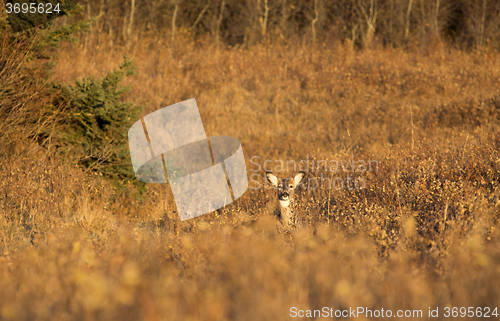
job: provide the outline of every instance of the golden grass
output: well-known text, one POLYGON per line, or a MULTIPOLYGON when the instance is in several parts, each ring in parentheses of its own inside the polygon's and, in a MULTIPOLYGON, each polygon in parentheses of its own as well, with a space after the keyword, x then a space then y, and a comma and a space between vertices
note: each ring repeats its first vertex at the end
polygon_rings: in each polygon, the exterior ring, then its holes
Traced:
POLYGON ((118 66, 126 52, 136 60, 138 74, 129 80, 134 88, 127 98, 147 107, 144 114, 186 99, 196 98, 207 135, 236 136, 242 143, 250 176, 257 167, 249 162, 252 156, 261 156, 260 160, 320 160, 379 160, 378 171, 358 173, 311 171, 307 177, 359 175, 366 180, 366 190, 330 190, 300 191, 299 198, 308 228, 295 234, 289 243, 276 232, 275 220, 270 214, 276 203, 272 190, 250 189, 237 201, 217 212, 180 223, 169 187, 152 185, 143 201, 115 193, 100 177, 89 175, 69 162, 54 161, 44 149, 22 149, 3 157, 0 174, 0 319, 13 320, 51 319, 176 320, 284 320, 290 318, 290 308, 306 309, 365 307, 374 310, 423 310, 423 319, 428 319, 428 308, 439 308, 441 319, 446 307, 498 307, 500 303, 500 240, 499 225, 500 133, 498 125, 500 110, 500 55, 496 53, 465 53, 438 46, 421 52, 378 49, 355 52, 343 47, 258 46, 247 49, 227 48, 217 50, 213 45, 183 40, 173 47, 160 40, 139 40, 127 50, 90 41, 85 52, 80 44, 63 46, 53 79, 72 83, 77 76, 99 75, 118 66))

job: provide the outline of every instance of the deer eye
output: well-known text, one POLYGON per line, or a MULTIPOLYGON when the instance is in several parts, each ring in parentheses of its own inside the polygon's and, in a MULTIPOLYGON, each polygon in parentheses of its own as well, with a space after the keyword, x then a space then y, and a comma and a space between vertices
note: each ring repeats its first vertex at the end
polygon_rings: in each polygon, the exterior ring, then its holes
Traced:
POLYGON ((291 183, 289 186, 290 189, 294 187, 293 186, 291 183))

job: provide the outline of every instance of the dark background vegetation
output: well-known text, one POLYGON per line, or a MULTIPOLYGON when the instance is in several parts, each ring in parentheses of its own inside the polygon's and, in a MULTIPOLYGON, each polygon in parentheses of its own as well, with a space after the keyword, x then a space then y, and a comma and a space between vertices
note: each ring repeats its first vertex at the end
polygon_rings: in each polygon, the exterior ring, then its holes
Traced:
POLYGON ((166 0, 155 1, 137 0, 120 1, 107 0, 87 1, 83 0, 78 3, 86 6, 87 17, 102 15, 97 26, 98 30, 123 43, 127 42, 132 34, 155 34, 168 31, 173 38, 178 31, 188 31, 198 38, 203 38, 209 35, 220 40, 229 45, 251 45, 268 41, 272 43, 281 42, 298 41, 310 44, 316 41, 330 45, 337 41, 349 41, 358 48, 365 48, 376 44, 388 47, 399 47, 418 44, 423 45, 442 39, 447 43, 460 48, 472 48, 490 46, 497 48, 500 37, 500 2, 491 0, 472 1, 468 0, 343 0, 336 1, 316 0, 166 0))

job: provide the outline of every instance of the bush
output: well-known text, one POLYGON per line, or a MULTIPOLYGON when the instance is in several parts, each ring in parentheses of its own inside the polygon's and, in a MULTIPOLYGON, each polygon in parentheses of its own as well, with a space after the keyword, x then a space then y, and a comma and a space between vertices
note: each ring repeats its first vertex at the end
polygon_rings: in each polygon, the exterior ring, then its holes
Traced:
POLYGON ((58 148, 62 151, 70 151, 76 158, 78 163, 111 179, 116 183, 120 182, 129 181, 134 177, 130 170, 132 167, 127 142, 127 133, 130 126, 137 118, 143 107, 121 100, 122 95, 129 91, 129 87, 121 86, 120 83, 125 77, 133 75, 134 63, 126 58, 119 68, 112 71, 102 78, 96 78, 92 76, 79 80, 73 85, 57 84, 53 87, 59 91, 55 104, 62 109, 67 105, 61 115, 60 122, 61 126, 57 133, 58 148))
MULTIPOLYGON (((116 183, 128 180, 133 177, 132 168, 126 142, 128 128, 140 112, 141 107, 133 104, 122 102, 122 95, 130 89, 119 84, 126 77, 133 74, 133 62, 126 59, 120 67, 101 78, 91 76, 78 81, 73 85, 51 83, 49 77, 57 57, 50 55, 50 49, 56 47, 63 41, 76 41, 74 34, 88 29, 93 19, 63 26, 54 30, 49 30, 50 22, 35 28, 19 32, 9 24, 5 11, 0 19, 1 41, 0 52, 0 131, 2 133, 0 154, 12 153, 24 146, 31 150, 35 145, 47 147, 49 153, 56 147, 55 154, 59 156, 72 154, 72 160, 111 179, 116 183), (19 142, 27 142, 25 146, 19 142)), ((76 6, 72 12, 74 14, 81 12, 82 6, 76 6)), ((139 185, 140 190, 144 191, 144 185, 139 185)))

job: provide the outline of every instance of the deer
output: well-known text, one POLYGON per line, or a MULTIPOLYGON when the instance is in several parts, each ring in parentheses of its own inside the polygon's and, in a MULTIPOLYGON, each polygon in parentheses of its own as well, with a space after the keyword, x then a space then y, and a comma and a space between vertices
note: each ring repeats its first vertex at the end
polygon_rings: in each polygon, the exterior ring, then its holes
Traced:
POLYGON ((291 178, 281 179, 270 172, 266 172, 266 178, 273 187, 277 189, 277 194, 279 202, 279 209, 277 225, 280 232, 289 232, 295 229, 301 225, 297 207, 298 207, 295 197, 295 190, 302 182, 306 174, 306 171, 300 171, 291 178))

